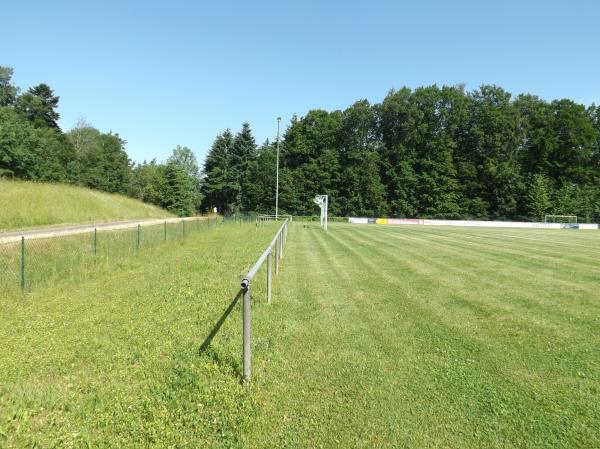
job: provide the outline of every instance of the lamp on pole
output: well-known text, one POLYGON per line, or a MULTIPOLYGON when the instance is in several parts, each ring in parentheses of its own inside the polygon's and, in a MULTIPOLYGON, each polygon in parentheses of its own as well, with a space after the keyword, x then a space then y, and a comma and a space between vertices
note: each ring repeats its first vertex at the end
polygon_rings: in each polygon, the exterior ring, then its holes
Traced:
POLYGON ((281 117, 277 117, 277 134, 276 155, 277 153, 276 160, 276 191, 275 212, 276 220, 278 220, 278 204, 279 182, 279 141, 280 125, 281 117))

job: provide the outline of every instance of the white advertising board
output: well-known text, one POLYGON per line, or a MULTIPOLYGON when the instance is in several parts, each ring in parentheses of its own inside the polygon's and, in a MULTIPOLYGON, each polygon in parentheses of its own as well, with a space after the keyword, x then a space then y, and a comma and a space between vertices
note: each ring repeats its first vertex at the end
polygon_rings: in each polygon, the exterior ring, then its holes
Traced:
POLYGON ((368 224, 368 218, 356 217, 349 217, 348 220, 349 223, 358 224, 368 224))
MULTIPOLYGON (((530 222, 491 221, 475 220, 442 220, 390 218, 386 220, 388 225, 417 225, 440 226, 478 227, 522 228, 547 229, 553 229, 572 228, 589 230, 598 229, 598 224, 580 224, 576 225, 556 223, 530 222)), ((375 218, 351 217, 348 220, 349 223, 362 224, 374 223, 375 218)))

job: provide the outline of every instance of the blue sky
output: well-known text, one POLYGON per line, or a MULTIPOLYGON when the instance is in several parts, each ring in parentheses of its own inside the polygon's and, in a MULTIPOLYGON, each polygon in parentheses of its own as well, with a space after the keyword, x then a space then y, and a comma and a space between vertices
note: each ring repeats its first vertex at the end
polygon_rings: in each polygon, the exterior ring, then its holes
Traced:
POLYGON ((127 142, 127 150, 133 160, 165 159, 177 144, 191 147, 201 162, 216 135, 226 128, 237 130, 243 121, 249 121, 259 143, 276 135, 276 116, 281 116, 285 126, 294 112, 302 116, 310 109, 321 108, 330 110, 344 108, 362 98, 379 103, 391 88, 464 83, 469 91, 487 83, 497 84, 515 94, 526 92, 548 99, 569 98, 584 103, 600 102, 600 35, 598 31, 600 1, 459 1, 264 1, 94 1, 3 1, 0 34, 0 64, 15 68, 14 82, 23 89, 46 81, 60 97, 61 128, 69 130, 80 116, 102 131, 117 131, 127 142))

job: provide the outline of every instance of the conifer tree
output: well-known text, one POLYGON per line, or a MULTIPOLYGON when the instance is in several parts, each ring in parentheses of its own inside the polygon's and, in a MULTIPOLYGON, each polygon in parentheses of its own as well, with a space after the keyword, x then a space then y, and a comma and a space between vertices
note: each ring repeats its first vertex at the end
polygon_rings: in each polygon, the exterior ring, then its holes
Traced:
POLYGON ((217 136, 204 162, 204 171, 205 177, 202 184, 203 202, 203 209, 212 211, 215 206, 219 213, 226 213, 230 212, 233 201, 233 194, 234 190, 231 184, 230 167, 230 155, 233 143, 233 136, 230 130, 228 129, 221 134, 217 136))
POLYGON ((228 179, 233 191, 231 209, 236 212, 241 211, 250 211, 254 209, 255 204, 252 203, 252 199, 254 190, 254 182, 253 175, 257 161, 257 146, 248 122, 244 122, 241 129, 236 135, 233 141, 231 148, 229 160, 229 175, 228 179))

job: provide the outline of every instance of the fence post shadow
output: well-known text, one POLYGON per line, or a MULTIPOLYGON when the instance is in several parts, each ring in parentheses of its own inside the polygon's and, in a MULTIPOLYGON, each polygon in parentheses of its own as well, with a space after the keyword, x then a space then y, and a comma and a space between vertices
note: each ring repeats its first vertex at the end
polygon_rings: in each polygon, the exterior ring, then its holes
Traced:
POLYGON ((235 296, 225 311, 216 323, 206 338, 200 346, 198 353, 201 355, 207 355, 217 363, 220 364, 229 364, 235 372, 237 376, 241 378, 242 374, 238 363, 228 357, 224 358, 220 357, 218 353, 210 348, 211 342, 218 333, 223 324, 232 312, 243 293, 243 289, 240 289, 235 296))

